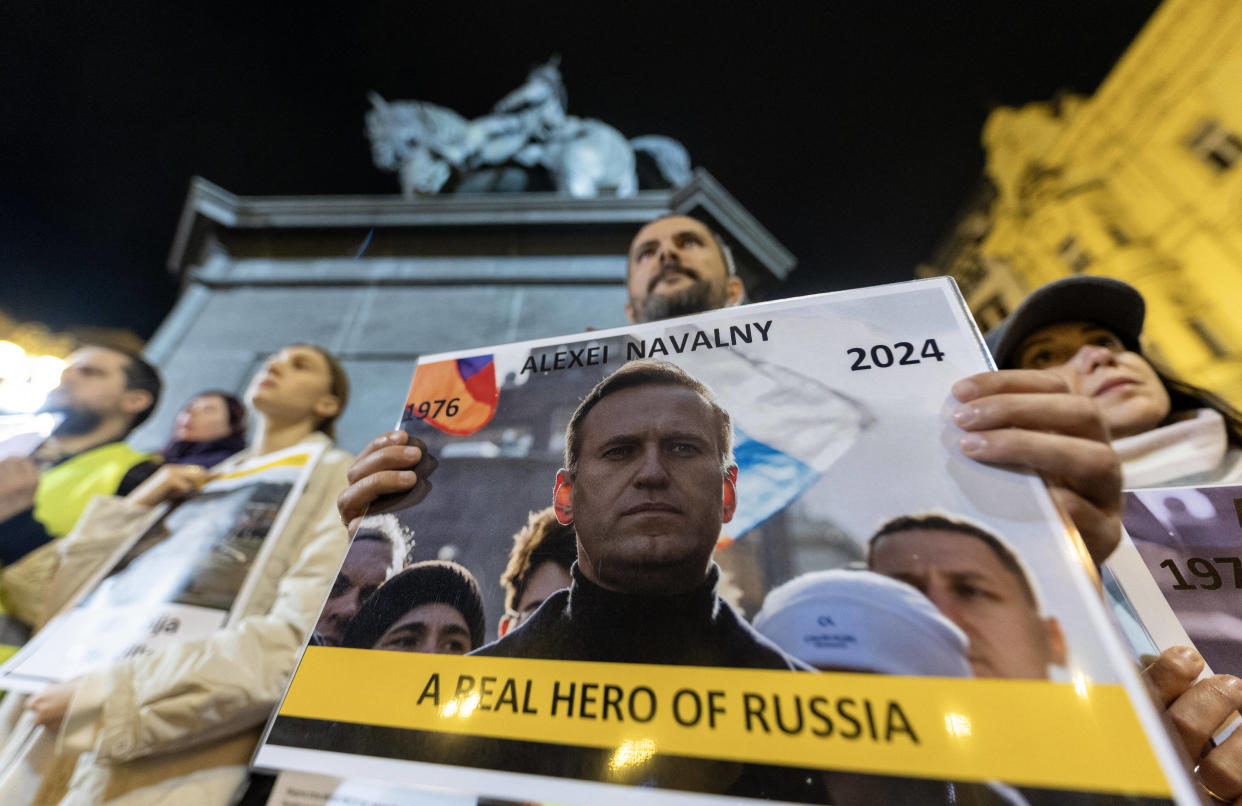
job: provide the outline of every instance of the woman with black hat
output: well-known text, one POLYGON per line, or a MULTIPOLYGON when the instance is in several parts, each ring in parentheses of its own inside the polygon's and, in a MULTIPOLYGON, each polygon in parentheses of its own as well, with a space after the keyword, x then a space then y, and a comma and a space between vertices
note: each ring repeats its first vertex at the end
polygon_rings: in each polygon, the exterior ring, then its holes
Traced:
POLYGON ((412 564, 386 581, 369 597, 350 622, 342 641, 343 647, 440 654, 464 654, 483 645, 485 631, 482 599, 477 582, 468 569, 454 562, 431 560, 412 564))
POLYGON ((1139 341, 1146 307, 1140 292, 1122 281, 1098 276, 1075 276, 1054 281, 1034 291, 1008 319, 986 336, 999 369, 1051 369, 1064 378, 1073 393, 1089 397, 1102 413, 1122 465, 1125 488, 1202 484, 1242 481, 1242 415, 1214 395, 1168 376, 1143 355, 1139 341))
MULTIPOLYGON (((1242 419, 1237 411, 1211 393, 1169 377, 1142 354, 1140 340, 1146 305, 1138 290, 1116 279, 1085 275, 1060 279, 1038 288, 1000 325, 985 337, 999 369, 1049 369, 1063 377, 1072 393, 1089 398, 1102 414, 1122 466, 1124 488, 1183 486, 1242 481, 1242 419)), ((1229 674, 1197 680, 1206 665, 1197 651, 1177 645, 1165 650, 1143 673, 1196 764, 1195 770, 1201 786, 1214 802, 1242 804, 1242 733, 1236 732, 1217 745, 1211 741, 1220 725, 1242 708, 1242 681, 1229 674)))

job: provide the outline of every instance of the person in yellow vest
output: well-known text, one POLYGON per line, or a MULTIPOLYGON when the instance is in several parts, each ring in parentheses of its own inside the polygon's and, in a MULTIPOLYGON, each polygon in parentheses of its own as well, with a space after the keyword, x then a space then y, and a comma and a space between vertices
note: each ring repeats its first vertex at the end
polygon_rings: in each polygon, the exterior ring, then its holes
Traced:
POLYGON ((130 448, 124 441, 132 430, 147 419, 157 403, 161 389, 159 373, 139 356, 112 348, 88 346, 70 355, 59 386, 50 393, 43 409, 65 415, 58 428, 29 456, 0 459, 0 566, 0 594, 7 613, 0 615, 0 660, 9 655, 24 639, 25 626, 34 614, 23 614, 22 577, 39 578, 24 571, 39 558, 31 553, 70 531, 93 496, 129 493, 150 471, 156 457, 130 448))

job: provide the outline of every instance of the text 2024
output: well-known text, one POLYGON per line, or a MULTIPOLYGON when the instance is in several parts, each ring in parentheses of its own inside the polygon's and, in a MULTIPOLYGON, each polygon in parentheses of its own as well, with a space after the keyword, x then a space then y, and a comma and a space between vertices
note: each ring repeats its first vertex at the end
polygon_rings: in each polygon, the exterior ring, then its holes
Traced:
POLYGON ((904 341, 895 343, 891 346, 882 344, 872 346, 868 349, 860 347, 846 349, 847 354, 856 356, 850 368, 853 371, 868 370, 874 368, 887 368, 893 366, 906 366, 920 364, 922 359, 944 360, 944 354, 938 347, 935 340, 929 338, 924 341, 921 351, 916 357, 914 343, 904 341))

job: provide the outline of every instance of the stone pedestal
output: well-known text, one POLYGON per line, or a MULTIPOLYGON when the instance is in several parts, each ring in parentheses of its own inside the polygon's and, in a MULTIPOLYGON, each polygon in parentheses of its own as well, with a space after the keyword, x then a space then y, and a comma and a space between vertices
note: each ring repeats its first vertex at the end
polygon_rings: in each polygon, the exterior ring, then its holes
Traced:
POLYGON ((200 178, 193 181, 171 251, 168 268, 183 279, 183 294, 146 349, 165 375, 165 396, 155 415, 131 440, 136 447, 156 448, 167 438, 176 409, 192 394, 214 388, 240 393, 265 355, 294 341, 322 345, 342 359, 354 386, 350 403, 338 426, 338 443, 355 452, 377 433, 395 425, 418 355, 624 325, 626 247, 641 223, 669 213, 688 213, 705 221, 733 247, 739 273, 752 299, 761 299, 794 267, 794 258, 707 173, 700 169, 689 183, 678 189, 640 192, 634 199, 575 199, 544 193, 462 194, 407 201, 397 197, 238 197, 200 178))

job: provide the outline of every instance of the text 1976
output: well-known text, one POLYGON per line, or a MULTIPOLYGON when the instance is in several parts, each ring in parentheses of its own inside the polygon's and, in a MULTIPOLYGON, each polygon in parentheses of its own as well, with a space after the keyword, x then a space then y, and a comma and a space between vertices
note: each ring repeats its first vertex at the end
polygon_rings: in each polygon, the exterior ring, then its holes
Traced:
POLYGON ((460 398, 440 399, 420 402, 416 407, 413 403, 406 405, 403 420, 437 418, 442 414, 446 417, 453 417, 458 413, 460 398))
POLYGON ((1230 577, 1234 589, 1242 589, 1242 557, 1217 557, 1210 560, 1200 557, 1192 557, 1185 560, 1186 568, 1189 574, 1202 582, 1198 585, 1189 583, 1179 568, 1176 559, 1167 559, 1160 563, 1160 567, 1169 570, 1175 581, 1172 590, 1216 590, 1228 585, 1230 577), (1221 571, 1215 566, 1221 566, 1227 575, 1223 578, 1221 571))

